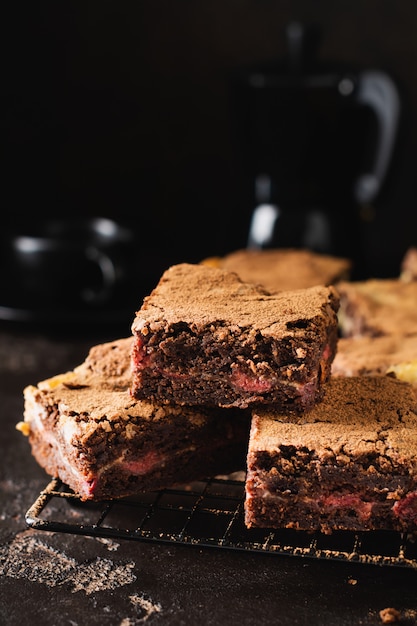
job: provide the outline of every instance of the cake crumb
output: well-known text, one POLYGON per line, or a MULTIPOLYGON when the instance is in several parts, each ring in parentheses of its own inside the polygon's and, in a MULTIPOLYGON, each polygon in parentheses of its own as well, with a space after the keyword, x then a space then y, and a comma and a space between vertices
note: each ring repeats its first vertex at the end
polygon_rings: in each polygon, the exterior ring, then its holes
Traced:
POLYGON ((30 432, 30 426, 28 423, 23 421, 19 421, 16 425, 16 429, 20 431, 24 436, 29 436, 30 432))
POLYGON ((352 585, 356 585, 358 581, 357 580, 357 579, 350 578, 349 580, 348 578, 348 584, 352 585))
POLYGON ((388 624, 395 623, 399 622, 401 618, 401 614, 400 613, 397 609, 390 607, 380 610, 379 615, 381 620, 384 624, 388 624))

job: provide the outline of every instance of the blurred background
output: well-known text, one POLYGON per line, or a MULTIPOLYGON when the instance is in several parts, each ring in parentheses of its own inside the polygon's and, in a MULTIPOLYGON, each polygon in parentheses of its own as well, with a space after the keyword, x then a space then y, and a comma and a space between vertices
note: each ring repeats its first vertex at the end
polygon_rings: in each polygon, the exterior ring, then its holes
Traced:
POLYGON ((29 213, 33 220, 72 215, 110 217, 133 229, 137 235, 136 260, 143 290, 154 284, 168 264, 218 255, 246 246, 254 208, 265 203, 278 207, 279 215, 272 245, 306 245, 336 254, 356 256, 359 276, 395 276, 407 247, 417 243, 417 36, 417 4, 412 0, 287 1, 267 0, 155 1, 116 2, 78 2, 11 3, 3 12, 2 99, 1 127, 3 152, 2 181, 3 232, 22 227, 29 213), (387 110, 383 86, 364 86, 363 79, 382 75, 389 81, 387 110), (363 174, 371 173, 363 195, 356 190, 363 174), (305 237, 305 223, 318 225, 318 234, 305 237), (388 138, 381 139, 381 126, 388 123, 388 138))

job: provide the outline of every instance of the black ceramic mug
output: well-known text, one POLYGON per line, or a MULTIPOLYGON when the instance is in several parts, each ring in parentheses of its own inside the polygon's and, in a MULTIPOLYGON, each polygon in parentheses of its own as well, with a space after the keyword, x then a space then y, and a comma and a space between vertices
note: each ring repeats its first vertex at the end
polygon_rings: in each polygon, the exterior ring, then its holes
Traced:
POLYGON ((25 227, 11 236, 9 244, 9 285, 13 286, 16 297, 20 304, 28 308, 57 308, 66 310, 103 307, 112 302, 126 280, 129 267, 129 254, 131 250, 132 236, 129 230, 106 218, 66 218, 68 219, 47 220, 33 227, 25 227))

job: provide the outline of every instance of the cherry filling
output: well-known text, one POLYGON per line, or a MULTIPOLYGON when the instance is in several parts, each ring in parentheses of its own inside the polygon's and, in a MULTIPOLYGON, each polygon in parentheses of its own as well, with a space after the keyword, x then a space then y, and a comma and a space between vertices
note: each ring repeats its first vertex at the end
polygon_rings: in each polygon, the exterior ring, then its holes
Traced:
POLYGON ((332 356, 332 352, 331 348, 329 344, 326 344, 326 345, 323 351, 322 356, 325 361, 328 361, 332 356))
POLYGON ((238 369, 234 369, 231 375, 231 384, 234 388, 245 392, 262 394, 270 391, 272 387, 271 382, 248 374, 238 369))
MULTIPOLYGON (((133 347, 132 358, 134 368, 140 371, 151 369, 163 377, 175 381, 186 381, 190 379, 189 372, 163 367, 156 366, 154 360, 154 354, 147 354, 147 350, 146 345, 142 338, 137 337, 133 347)), ((249 371, 244 371, 236 367, 232 369, 230 377, 230 385, 238 392, 263 395, 270 393, 273 389, 274 385, 273 381, 260 377, 249 371)), ((310 380, 309 382, 301 384, 287 384, 297 389, 297 395, 301 396, 307 404, 316 396, 318 380, 310 380)), ((327 363, 332 356, 331 346, 327 344, 324 349, 322 355, 322 362, 327 363)), ((322 376, 325 377, 326 368, 322 366, 322 376)))
MULTIPOLYGON (((122 474, 139 476, 148 474, 156 467, 161 466, 163 462, 163 458, 156 450, 152 450, 137 459, 127 461, 125 460, 118 460, 109 466, 112 469, 116 468, 122 474)), ((100 489, 101 475, 106 472, 106 468, 101 472, 100 472, 95 476, 84 481, 84 487, 83 491, 86 496, 91 497, 100 489)))
POLYGON ((349 509, 355 512, 360 519, 367 520, 370 518, 372 511, 372 503, 364 501, 356 494, 352 494, 338 495, 332 494, 320 500, 320 504, 326 509, 349 509))
POLYGON ((401 519, 414 524, 417 524, 417 491, 408 493, 404 498, 395 502, 392 508, 394 514, 401 519))
POLYGON ((96 493, 99 480, 99 476, 94 477, 85 481, 84 480, 82 492, 85 496, 90 497, 94 496, 95 492, 96 493))
POLYGON ((151 356, 146 354, 146 348, 143 341, 138 336, 133 346, 132 357, 134 366, 138 369, 144 369, 151 365, 151 356))
POLYGON ((150 450, 147 454, 143 455, 140 459, 122 462, 119 464, 120 470, 129 474, 139 475, 143 475, 149 473, 155 467, 161 464, 161 456, 154 450, 150 450))

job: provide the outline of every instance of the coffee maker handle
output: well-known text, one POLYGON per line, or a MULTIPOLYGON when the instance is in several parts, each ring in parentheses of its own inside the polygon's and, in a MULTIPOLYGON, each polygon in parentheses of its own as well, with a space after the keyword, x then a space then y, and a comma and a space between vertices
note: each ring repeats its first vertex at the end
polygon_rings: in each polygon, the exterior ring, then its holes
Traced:
POLYGON ((378 135, 376 143, 376 151, 373 165, 368 172, 361 175, 356 181, 354 191, 355 197, 358 203, 363 205, 372 203, 381 189, 392 155, 397 134, 400 111, 400 101, 397 87, 389 76, 383 72, 376 71, 364 71, 359 74, 356 98, 359 103, 370 107, 376 115, 378 126, 378 135))

